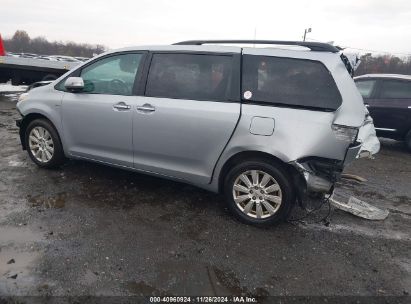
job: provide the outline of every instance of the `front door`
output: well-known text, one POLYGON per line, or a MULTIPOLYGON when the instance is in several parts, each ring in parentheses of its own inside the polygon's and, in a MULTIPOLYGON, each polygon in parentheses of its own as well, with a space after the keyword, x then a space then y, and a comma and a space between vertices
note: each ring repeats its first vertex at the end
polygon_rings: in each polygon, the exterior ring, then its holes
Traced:
POLYGON ((65 92, 62 104, 62 118, 65 141, 69 154, 73 156, 82 157, 123 166, 133 167, 132 130, 132 106, 136 98, 134 94, 135 90, 136 76, 142 61, 143 54, 137 53, 124 53, 111 55, 97 60, 86 66, 81 70, 80 75, 84 79, 85 86, 82 92, 75 93, 65 92))

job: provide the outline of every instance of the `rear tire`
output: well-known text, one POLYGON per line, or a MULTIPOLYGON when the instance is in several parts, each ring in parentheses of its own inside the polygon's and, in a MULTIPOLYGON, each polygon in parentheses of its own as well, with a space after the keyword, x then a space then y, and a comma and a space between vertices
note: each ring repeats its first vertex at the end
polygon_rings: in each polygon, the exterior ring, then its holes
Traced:
POLYGON ((57 132, 53 125, 47 119, 36 119, 31 121, 27 127, 25 133, 25 143, 29 155, 33 162, 37 164, 39 167, 46 168, 54 168, 59 166, 64 163, 65 159, 61 142, 57 132))
POLYGON ((295 195, 290 176, 282 166, 267 160, 258 159, 246 161, 235 166, 230 170, 226 176, 224 183, 224 194, 230 210, 238 219, 244 223, 262 227, 273 225, 286 220, 291 212, 295 202, 295 195))

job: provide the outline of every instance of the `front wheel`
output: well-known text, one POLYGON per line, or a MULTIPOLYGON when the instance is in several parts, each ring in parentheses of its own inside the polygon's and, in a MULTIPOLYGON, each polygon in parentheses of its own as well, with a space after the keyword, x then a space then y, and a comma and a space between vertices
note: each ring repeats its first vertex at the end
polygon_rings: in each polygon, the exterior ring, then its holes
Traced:
POLYGON ((295 196, 290 178, 286 171, 280 166, 264 160, 256 160, 254 161, 247 161, 232 168, 227 174, 224 185, 224 194, 229 207, 233 214, 240 220, 245 223, 260 226, 267 226, 276 224, 287 219, 291 211, 295 201, 295 196))
POLYGON ((61 142, 56 130, 48 120, 42 119, 36 119, 28 124, 25 134, 25 141, 29 156, 38 166, 46 168, 53 168, 61 165, 64 161, 64 154, 61 142))

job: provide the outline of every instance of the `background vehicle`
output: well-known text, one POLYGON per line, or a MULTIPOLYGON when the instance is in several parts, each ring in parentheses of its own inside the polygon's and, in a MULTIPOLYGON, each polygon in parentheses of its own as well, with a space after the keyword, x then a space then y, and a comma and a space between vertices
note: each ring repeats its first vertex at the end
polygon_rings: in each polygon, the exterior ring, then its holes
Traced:
POLYGON ((407 75, 385 74, 369 74, 355 77, 355 82, 374 121, 375 128, 378 136, 404 141, 411 152, 411 76, 407 75))
POLYGON ((356 157, 362 145, 356 141, 359 128, 364 124, 365 111, 362 99, 337 49, 329 44, 275 41, 188 41, 169 46, 131 48, 105 53, 71 71, 50 85, 36 88, 22 95, 16 107, 23 117, 18 122, 23 148, 27 149, 32 160, 41 167, 53 167, 63 163, 64 157, 84 159, 186 182, 212 191, 224 193, 231 211, 243 222, 259 225, 275 224, 288 216, 296 200, 303 202, 309 193, 321 194, 330 193, 343 168, 356 157), (212 43, 260 43, 278 45, 286 44, 302 46, 309 50, 287 50, 275 48, 245 48, 229 46, 203 45, 212 43))
POLYGON ((55 80, 69 70, 82 62, 80 60, 67 56, 48 56, 25 53, 6 53, 4 49, 1 36, 0 37, 0 83, 4 83, 11 80, 12 85, 18 85, 25 84, 29 85, 35 82, 42 81, 55 80))
POLYGON ((80 61, 83 61, 84 62, 90 59, 91 58, 83 57, 73 57, 76 59, 80 61))
POLYGON ((32 83, 27 89, 27 91, 30 91, 32 89, 43 86, 47 85, 53 82, 54 81, 50 80, 48 81, 41 81, 32 83))
POLYGON ((50 56, 46 56, 51 60, 59 61, 72 62, 81 62, 81 60, 75 58, 70 56, 54 55, 48 55, 50 56))

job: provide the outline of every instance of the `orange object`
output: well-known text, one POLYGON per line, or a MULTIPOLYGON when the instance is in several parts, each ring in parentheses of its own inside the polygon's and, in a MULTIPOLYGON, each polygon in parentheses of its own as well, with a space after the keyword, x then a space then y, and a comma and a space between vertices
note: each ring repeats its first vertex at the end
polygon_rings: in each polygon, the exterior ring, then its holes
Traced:
POLYGON ((1 37, 1 33, 0 36, 0 56, 5 56, 6 54, 5 55, 5 50, 2 38, 1 37))

